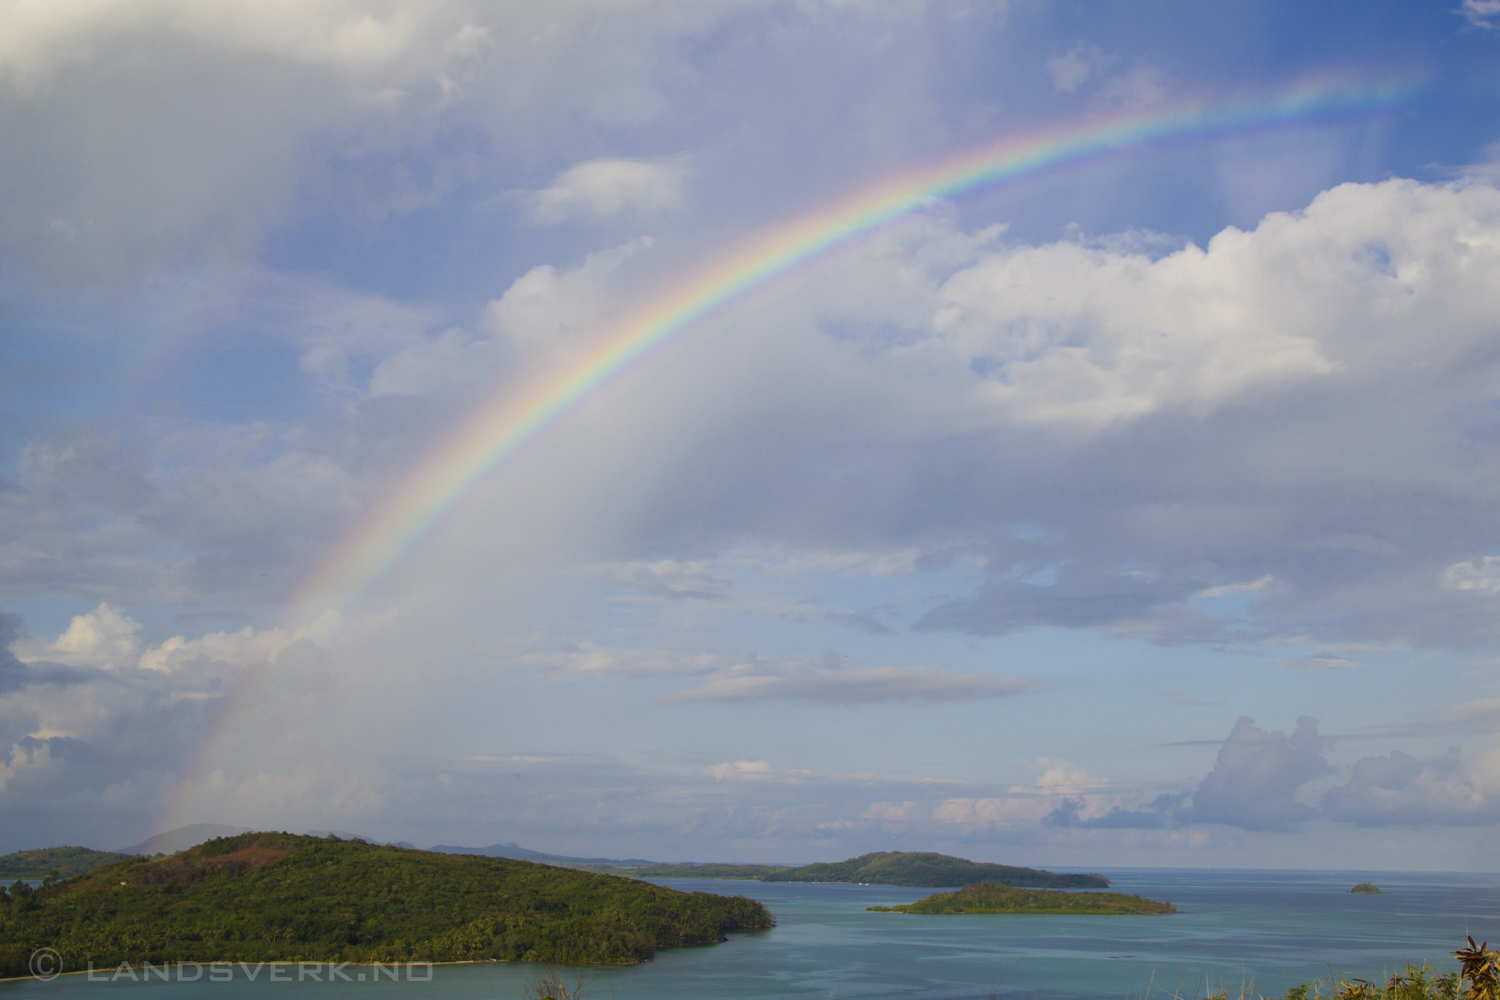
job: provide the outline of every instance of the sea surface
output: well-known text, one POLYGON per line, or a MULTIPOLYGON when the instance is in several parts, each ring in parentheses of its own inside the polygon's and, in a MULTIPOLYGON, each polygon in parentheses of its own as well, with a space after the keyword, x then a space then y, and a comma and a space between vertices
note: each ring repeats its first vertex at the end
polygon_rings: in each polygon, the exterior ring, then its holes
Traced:
MULTIPOLYGON (((1180 912, 1172 916, 920 915, 866 912, 865 906, 908 903, 939 890, 870 885, 651 880, 677 889, 748 895, 767 904, 779 922, 772 930, 739 934, 717 946, 659 951, 655 960, 636 967, 582 969, 587 1000, 751 1000, 755 998, 1072 998, 1202 998, 1212 992, 1279 997, 1292 985, 1342 975, 1376 981, 1414 961, 1456 972, 1451 953, 1468 936, 1500 942, 1500 875, 1241 870, 1105 869, 1116 890, 1173 902, 1180 912), (1352 895, 1346 890, 1366 879, 1385 889, 1385 895, 1352 895)), ((519 996, 536 967, 523 964, 485 963, 431 968, 431 981, 401 981, 298 982, 292 965, 286 982, 248 981, 236 966, 229 982, 89 981, 83 976, 0 983, 0 1000, 111 1000, 166 995, 176 1000, 289 1000, 292 996, 368 1000, 503 1000, 519 996)))

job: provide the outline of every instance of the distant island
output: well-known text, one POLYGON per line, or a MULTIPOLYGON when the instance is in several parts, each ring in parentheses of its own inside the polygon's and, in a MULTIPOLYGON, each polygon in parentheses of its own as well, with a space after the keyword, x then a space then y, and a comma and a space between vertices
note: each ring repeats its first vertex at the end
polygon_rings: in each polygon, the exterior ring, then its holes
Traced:
POLYGON ((42 879, 51 874, 63 879, 86 873, 105 864, 127 859, 130 855, 118 852, 101 851, 77 846, 58 847, 17 852, 0 857, 0 880, 9 881, 20 879, 42 879))
POLYGON ((1383 890, 1369 882, 1361 882, 1348 891, 1354 894, 1383 894, 1383 890))
POLYGON ((656 865, 660 863, 642 859, 624 859, 590 858, 550 854, 524 848, 513 842, 480 848, 440 845, 429 848, 434 852, 459 855, 476 855, 508 858, 596 872, 616 872, 627 871, 632 874, 638 868, 656 865))
POLYGON ((1071 892, 1019 888, 996 883, 983 883, 967 886, 955 892, 935 894, 906 905, 866 907, 868 911, 922 914, 1068 914, 1091 915, 1168 914, 1177 913, 1172 904, 1119 893, 1071 892))
POLYGON ((646 866, 629 869, 616 869, 619 873, 634 878, 687 878, 766 881, 769 875, 797 870, 797 866, 784 866, 753 864, 707 863, 656 863, 646 866))
POLYGON ((637 878, 698 878, 743 879, 770 882, 819 882, 881 884, 918 887, 962 886, 986 881, 1027 888, 1106 888, 1110 881, 1099 874, 1060 874, 1037 869, 976 862, 931 852, 875 852, 837 863, 817 863, 800 866, 701 864, 654 865, 631 870, 629 874, 637 878))
POLYGON ((250 833, 216 839, 164 859, 130 858, 37 890, 22 884, 0 895, 0 978, 25 975, 31 950, 46 944, 60 952, 64 971, 117 967, 122 962, 442 962, 484 960, 626 964, 648 960, 658 948, 723 942, 728 932, 772 927, 774 918, 762 904, 745 897, 683 892, 638 881, 508 859, 449 855, 353 841, 278 833, 250 833))

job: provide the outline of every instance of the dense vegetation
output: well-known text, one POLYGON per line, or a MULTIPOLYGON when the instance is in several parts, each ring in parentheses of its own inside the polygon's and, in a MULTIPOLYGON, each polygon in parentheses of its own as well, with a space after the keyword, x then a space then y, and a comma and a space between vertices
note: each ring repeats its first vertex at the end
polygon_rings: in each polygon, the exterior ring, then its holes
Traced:
POLYGON ((0 879, 41 879, 51 874, 63 879, 82 874, 108 863, 128 859, 131 855, 95 850, 83 847, 58 847, 17 852, 0 857, 0 879))
POLYGON ((1349 892, 1356 894, 1383 894, 1383 890, 1369 882, 1361 882, 1353 887, 1349 892))
MULTIPOLYGON (((1305 983, 1288 991, 1283 1000, 1318 1000, 1325 997, 1329 1000, 1500 1000, 1500 953, 1488 948, 1487 942, 1478 946, 1471 935, 1467 940, 1468 946, 1452 953, 1462 963, 1460 972, 1434 976, 1432 966, 1408 964, 1404 975, 1395 975, 1382 986, 1359 979, 1341 979, 1330 984, 1305 983)), ((1207 1000, 1229 1000, 1227 991, 1208 995, 1207 1000)))
POLYGON ((277 833, 253 833, 217 839, 164 859, 129 859, 35 891, 20 882, 0 898, 0 977, 23 975, 32 949, 46 946, 60 951, 65 970, 116 967, 121 962, 297 961, 322 962, 516 960, 562 963, 631 963, 650 959, 656 948, 720 942, 728 931, 771 927, 774 920, 764 906, 748 898, 682 892, 648 883, 501 858, 445 855, 395 847, 277 833))
POLYGON ((967 886, 957 891, 932 895, 908 905, 867 907, 871 911, 925 914, 1087 914, 1091 915, 1168 914, 1177 912, 1171 904, 1119 893, 1073 892, 1017 888, 1001 884, 983 883, 967 886))
POLYGON ((876 852, 838 863, 811 864, 766 875, 764 881, 873 883, 920 887, 963 886, 987 881, 1028 888, 1105 888, 1111 883, 1099 874, 1058 874, 1041 870, 975 862, 930 852, 876 852))

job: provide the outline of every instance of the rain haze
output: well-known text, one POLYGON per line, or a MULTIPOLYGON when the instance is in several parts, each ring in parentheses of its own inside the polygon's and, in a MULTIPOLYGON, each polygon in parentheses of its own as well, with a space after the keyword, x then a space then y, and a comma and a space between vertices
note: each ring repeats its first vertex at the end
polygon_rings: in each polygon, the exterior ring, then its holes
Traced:
POLYGON ((349 832, 422 846, 503 844, 580 857, 800 863, 911 849, 1019 865, 1497 870, 1500 850, 1500 2, 1485 0, 1370 5, 980 2, 465 3, 461 1, 0 3, 0 852, 71 843, 112 850, 187 824, 349 832))

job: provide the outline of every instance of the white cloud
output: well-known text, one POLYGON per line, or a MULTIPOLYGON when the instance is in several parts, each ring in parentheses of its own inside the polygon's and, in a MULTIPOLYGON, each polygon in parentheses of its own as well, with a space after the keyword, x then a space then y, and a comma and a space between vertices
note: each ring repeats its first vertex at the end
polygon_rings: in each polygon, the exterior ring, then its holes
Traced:
POLYGON ((1443 573, 1443 583, 1454 590, 1493 593, 1500 592, 1500 557, 1492 556, 1485 556, 1480 558, 1457 563, 1449 566, 1443 573))
MULTIPOLYGON (((30 277, 67 287, 128 287, 172 269, 222 271, 254 262, 266 237, 313 210, 359 227, 431 207, 482 170, 479 159, 516 154, 549 163, 587 129, 647 123, 667 108, 659 85, 685 62, 678 41, 729 14, 730 3, 689 9, 647 3, 603 10, 589 5, 473 5, 465 2, 396 0, 375 6, 355 0, 196 3, 168 0, 39 3, 9 0, 0 7, 0 127, 11 140, 0 154, 0 257, 30 277), (435 149, 433 132, 455 138, 453 145, 435 149)), ((656 209, 678 202, 687 161, 669 160, 634 171, 585 171, 550 198, 548 213, 656 209)))
POLYGON ((553 225, 579 218, 610 219, 627 213, 648 214, 680 208, 684 201, 683 187, 689 172, 688 160, 680 159, 652 162, 621 159, 603 159, 580 163, 561 174, 546 188, 525 196, 527 218, 536 224, 553 225))
POLYGON ((706 563, 699 561, 658 560, 653 562, 639 561, 620 563, 598 564, 583 569, 579 575, 591 579, 601 579, 633 585, 648 597, 678 600, 688 599, 718 601, 726 599, 728 579, 714 574, 706 563))
POLYGON ((909 574, 915 571, 917 561, 928 553, 919 547, 908 547, 899 550, 874 552, 854 551, 810 551, 788 556, 779 560, 759 558, 753 553, 728 555, 725 561, 755 566, 763 571, 792 578, 818 573, 865 574, 874 577, 885 577, 909 574))
POLYGON ((15 0, 0 9, 0 66, 23 78, 34 79, 69 63, 91 59, 99 46, 122 34, 170 34, 207 41, 225 49, 271 54, 313 63, 323 63, 347 69, 361 69, 391 61, 408 53, 428 24, 452 17, 450 4, 396 4, 384 18, 364 12, 362 4, 339 2, 307 3, 229 1, 206 6, 182 0, 102 0, 98 3, 63 0, 41 4, 15 0))
POLYGON ((649 238, 639 238, 616 248, 588 254, 580 265, 562 270, 547 264, 535 267, 516 280, 501 297, 486 304, 482 324, 493 335, 504 337, 530 354, 570 347, 587 349, 602 334, 606 313, 621 298, 622 269, 631 259, 647 251, 653 243, 649 238))
POLYGON ((1156 67, 1146 64, 1141 64, 1104 82, 1090 100, 1094 104, 1121 109, 1131 112, 1139 112, 1151 109, 1163 103, 1168 91, 1168 83, 1163 73, 1156 67))
POLYGON ((1472 26, 1482 28, 1494 28, 1491 18, 1500 16, 1500 0, 1464 0, 1459 12, 1463 14, 1472 26))
POLYGON ((1035 825, 1052 808, 1051 803, 1044 799, 1033 797, 985 797, 981 798, 951 798, 943 800, 932 812, 932 819, 940 823, 976 829, 1001 829, 1035 825))
POLYGON ((143 653, 138 664, 141 669, 171 672, 197 660, 241 666, 262 662, 274 663, 287 648, 300 641, 307 640, 324 646, 339 628, 340 616, 336 611, 327 610, 309 625, 290 631, 278 628, 257 631, 249 626, 235 633, 216 632, 191 640, 176 636, 143 653))
POLYGON ((1321 802, 1332 818, 1367 826, 1388 826, 1398 824, 1494 825, 1500 822, 1500 744, 1464 758, 1456 747, 1440 758, 1421 760, 1398 750, 1380 757, 1365 757, 1355 763, 1350 782, 1328 789, 1321 802))
POLYGON ((905 801, 901 802, 883 802, 873 803, 860 815, 860 819, 890 822, 905 822, 918 819, 920 802, 915 801, 905 801))
POLYGON ((853 704, 884 701, 928 702, 1017 696, 1037 689, 1037 682, 1024 678, 955 671, 937 667, 857 666, 837 656, 744 654, 740 656, 601 646, 587 641, 551 641, 561 648, 519 655, 517 663, 548 667, 571 675, 616 678, 708 676, 699 687, 681 690, 662 699, 662 704, 801 700, 825 704, 853 704))
POLYGON ((1343 656, 1310 654, 1301 657, 1293 658, 1273 658, 1271 662, 1288 667, 1313 670, 1341 670, 1366 668, 1370 665, 1343 656))
POLYGON ((873 667, 812 668, 785 675, 736 675, 711 678, 699 687, 675 693, 663 699, 664 703, 771 701, 794 700, 825 704, 854 704, 883 701, 924 702, 1012 697, 1036 689, 1036 682, 1023 678, 948 671, 940 667, 873 667))
POLYGON ((1290 737, 1281 732, 1267 732, 1256 727, 1250 717, 1241 717, 1221 747, 1213 770, 1202 781, 1193 795, 1192 820, 1199 823, 1222 823, 1250 830, 1293 831, 1318 813, 1314 807, 1294 798, 1294 793, 1308 781, 1331 770, 1322 753, 1323 746, 1315 720, 1302 716, 1290 737))
POLYGON ((1240 593, 1260 593, 1272 588, 1277 584, 1276 578, 1268 574, 1254 581, 1246 583, 1231 583, 1208 588, 1193 595, 1194 599, 1212 598, 1240 593))
POLYGON ((1214 238, 1207 251, 1191 246, 1159 260, 1090 250, 1067 242, 991 255, 945 282, 934 324, 940 338, 932 346, 953 352, 985 374, 981 390, 1000 415, 1023 422, 1070 423, 1094 428, 1146 416, 1165 407, 1186 406, 1202 413, 1256 390, 1286 386, 1334 372, 1311 323, 1255 315, 1268 307, 1281 313, 1280 304, 1259 297, 1257 265, 1280 269, 1255 236, 1228 231, 1214 238))
POLYGON ((748 761, 724 762, 708 768, 704 773, 719 781, 730 780, 764 780, 773 776, 773 767, 767 762, 762 760, 748 761))
POLYGON ((141 625, 103 602, 93 612, 73 617, 68 627, 52 644, 34 652, 25 645, 17 653, 22 662, 30 662, 40 658, 37 653, 70 666, 90 666, 110 670, 137 665, 141 642, 141 625))
POLYGON ((1111 60, 1095 46, 1087 43, 1080 42, 1063 55, 1048 60, 1046 67, 1057 90, 1066 93, 1073 93, 1092 75, 1111 60))
POLYGON ((1253 392, 1329 376, 1345 366, 1383 364, 1387 351, 1413 351, 1417 345, 1405 337, 1424 305, 1444 300, 1464 317, 1460 341, 1477 334, 1466 323, 1478 301, 1492 301, 1497 294, 1474 283, 1472 267, 1500 258, 1500 247, 1486 223, 1500 200, 1494 188, 1482 184, 1439 187, 1394 180, 1380 185, 1346 185, 1321 195, 1301 213, 1272 213, 1252 233, 1226 228, 1204 250, 1191 246, 1159 259, 1090 251, 1066 242, 989 256, 945 282, 935 325, 945 347, 988 365, 991 396, 1022 420, 1076 420, 1096 423, 1148 414, 1165 406, 1184 405, 1202 412, 1253 392), (1360 360, 1349 352, 1360 340, 1378 353, 1360 360), (1465 294, 1446 301, 1450 279, 1465 286, 1465 294))
POLYGON ((582 676, 633 678, 660 676, 688 676, 706 674, 729 668, 738 661, 715 654, 689 653, 658 649, 636 649, 602 646, 588 641, 563 641, 559 650, 524 654, 517 659, 518 663, 543 666, 582 676))
POLYGON ((215 632, 190 640, 179 634, 155 646, 147 646, 141 641, 142 625, 106 603, 86 614, 72 617, 69 626, 56 640, 20 639, 13 645, 17 658, 28 664, 48 662, 113 671, 133 669, 170 673, 196 662, 208 662, 243 667, 260 662, 274 662, 282 651, 302 639, 325 644, 339 626, 339 614, 328 610, 310 625, 290 631, 278 628, 257 630, 249 626, 235 633, 215 632))
POLYGON ((1032 793, 1046 795, 1079 795, 1097 793, 1108 788, 1110 779, 1091 775, 1083 768, 1065 759, 1041 757, 1033 761, 1022 762, 1044 769, 1035 779, 1033 786, 1012 786, 1010 792, 1020 794, 1032 793))

